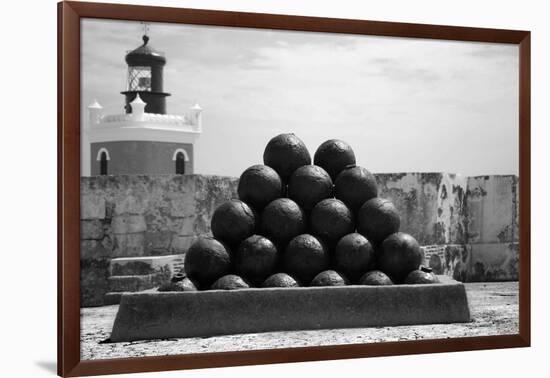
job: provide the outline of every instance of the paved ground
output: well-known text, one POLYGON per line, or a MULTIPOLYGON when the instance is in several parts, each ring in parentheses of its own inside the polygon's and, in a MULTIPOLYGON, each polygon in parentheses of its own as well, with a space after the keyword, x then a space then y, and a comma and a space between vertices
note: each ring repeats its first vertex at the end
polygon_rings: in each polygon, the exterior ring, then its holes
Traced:
POLYGON ((96 359, 167 355, 261 349, 330 345, 424 339, 513 334, 518 333, 518 282, 503 282, 501 283, 471 283, 466 286, 473 321, 469 323, 458 323, 454 324, 346 329, 321 330, 292 332, 277 332, 253 334, 244 334, 203 338, 174 339, 115 343, 99 343, 109 338, 118 306, 109 306, 93 308, 82 308, 81 313, 81 359, 96 359))

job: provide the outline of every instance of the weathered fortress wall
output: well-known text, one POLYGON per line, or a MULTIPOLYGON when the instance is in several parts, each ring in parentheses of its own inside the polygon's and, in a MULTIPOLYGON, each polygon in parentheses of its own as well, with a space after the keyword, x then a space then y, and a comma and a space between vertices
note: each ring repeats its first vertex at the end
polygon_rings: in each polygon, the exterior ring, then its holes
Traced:
POLYGON ((401 215, 401 229, 415 236, 424 248, 426 262, 439 274, 447 274, 461 281, 491 281, 518 280, 518 177, 513 175, 465 177, 447 173, 407 173, 403 174, 377 174, 380 196, 391 199, 399 210, 401 215))
MULTIPOLYGON (((178 255, 185 253, 195 237, 210 233, 209 222, 214 209, 223 202, 236 196, 237 178, 197 175, 117 176, 81 177, 81 302, 83 306, 104 304, 104 296, 109 290, 110 261, 114 258, 178 255)), ((517 280, 518 251, 517 247, 518 223, 518 180, 516 176, 494 176, 466 177, 443 173, 377 174, 380 196, 391 199, 400 211, 403 231, 410 233, 425 247, 426 260, 438 273, 447 274, 464 281, 517 280)), ((128 276, 121 276, 120 284, 128 276)))
POLYGON ((379 196, 393 200, 401 215, 401 229, 415 236, 421 245, 460 243, 466 243, 465 217, 466 206, 467 178, 451 174, 441 173, 401 173, 399 174, 380 174, 376 175, 379 187, 379 196))
POLYGON ((162 175, 156 176, 119 175, 115 176, 81 177, 81 305, 102 305, 105 292, 109 292, 110 261, 114 258, 171 255, 184 253, 196 236, 210 233, 210 218, 215 208, 228 199, 235 198, 238 179, 226 177, 193 175, 162 175))

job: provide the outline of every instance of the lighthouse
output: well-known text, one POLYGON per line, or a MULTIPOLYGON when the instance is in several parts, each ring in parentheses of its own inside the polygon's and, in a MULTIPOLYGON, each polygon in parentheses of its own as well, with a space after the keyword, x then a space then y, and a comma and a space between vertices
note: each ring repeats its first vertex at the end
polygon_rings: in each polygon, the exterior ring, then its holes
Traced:
POLYGON ((121 93, 125 96, 125 105, 126 113, 132 113, 131 103, 135 100, 138 95, 146 103, 145 112, 159 114, 166 114, 166 98, 170 94, 163 91, 163 70, 166 63, 166 59, 163 53, 157 51, 149 45, 149 37, 145 34, 142 38, 144 44, 126 54, 125 59, 128 67, 127 90, 121 93))
POLYGON ((123 109, 117 114, 104 114, 99 100, 95 100, 88 108, 88 115, 83 128, 82 138, 83 162, 81 170, 83 176, 96 175, 121 175, 144 174, 150 175, 167 174, 194 174, 194 144, 202 132, 202 108, 197 104, 191 104, 185 114, 167 114, 166 98, 171 94, 164 91, 164 78, 163 71, 167 61, 165 55, 152 47, 149 35, 143 34, 141 45, 125 54, 125 60, 127 71, 126 89, 120 92, 124 97, 123 109))

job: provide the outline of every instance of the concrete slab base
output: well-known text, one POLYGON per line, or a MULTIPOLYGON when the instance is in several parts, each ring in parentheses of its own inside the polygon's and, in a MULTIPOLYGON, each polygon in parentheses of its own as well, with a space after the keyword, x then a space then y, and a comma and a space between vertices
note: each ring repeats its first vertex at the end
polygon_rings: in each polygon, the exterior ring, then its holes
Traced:
POLYGON ((469 322, 470 314, 464 285, 445 276, 439 276, 441 283, 430 285, 363 286, 251 289, 228 291, 129 293, 123 294, 110 338, 112 342, 173 338, 206 337, 219 335, 283 331, 406 325, 469 322))

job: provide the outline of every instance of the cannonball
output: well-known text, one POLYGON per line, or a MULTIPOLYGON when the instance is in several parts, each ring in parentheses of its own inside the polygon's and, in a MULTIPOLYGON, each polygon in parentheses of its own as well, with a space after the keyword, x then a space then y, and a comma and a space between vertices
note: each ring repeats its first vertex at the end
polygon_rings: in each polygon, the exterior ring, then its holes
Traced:
POLYGON ((332 179, 335 180, 341 171, 347 166, 356 164, 355 154, 350 146, 346 142, 336 139, 332 139, 324 142, 319 146, 314 155, 314 164, 319 166, 326 170, 332 179))
POLYGON ((244 279, 237 275, 232 274, 228 274, 217 279, 211 287, 212 290, 234 290, 246 288, 250 287, 244 279))
POLYGON ((400 223, 400 217, 398 211, 391 201, 377 197, 375 197, 365 202, 360 208, 357 214, 357 231, 366 237, 372 242, 376 244, 380 243, 388 236, 399 231, 400 223))
POLYGON ((359 283, 361 285, 378 286, 389 285, 393 285, 392 280, 383 272, 378 270, 374 270, 366 273, 360 278, 359 283))
POLYGON ((389 275, 395 283, 402 283, 408 274, 412 271, 418 269, 422 261, 422 253, 419 245, 415 238, 408 234, 402 232, 398 232, 390 235, 382 242, 377 260, 380 270, 389 275))
POLYGON ((407 275, 404 282, 406 284, 430 284, 439 283, 439 279, 437 277, 432 271, 429 267, 428 269, 421 267, 421 269, 414 270, 407 275))
POLYGON ((268 239, 259 235, 253 235, 242 241, 235 254, 235 269, 240 275, 254 282, 262 283, 267 277, 273 273, 277 266, 278 262, 278 251, 275 245, 268 239))
POLYGON ((212 238, 200 237, 191 245, 186 254, 184 260, 184 266, 185 272, 189 278, 197 282, 200 286, 204 287, 208 286, 220 277, 228 273, 231 268, 231 260, 228 248, 221 242, 212 238))
POLYGON ((314 236, 309 234, 303 234, 297 236, 290 241, 283 254, 283 263, 285 271, 303 283, 309 283, 319 273, 327 269, 329 265, 329 254, 327 249, 322 241, 314 236))
POLYGON ((357 282, 361 275, 371 267, 375 257, 374 249, 368 240, 363 236, 357 233, 351 233, 341 238, 336 245, 334 252, 334 267, 337 271, 341 272, 353 282, 357 282))
POLYGON ((302 166, 311 164, 311 157, 303 141, 299 139, 296 135, 289 133, 287 134, 281 134, 271 139, 266 146, 263 156, 263 160, 265 165, 269 166, 275 170, 285 182, 296 169, 302 166))
POLYGON ((365 168, 358 166, 348 166, 339 174, 335 181, 335 197, 341 200, 354 212, 355 212, 368 200, 377 196, 378 192, 376 180, 374 176, 365 168))
POLYGON ((262 285, 263 288, 278 287, 300 287, 299 283, 291 276, 285 273, 277 273, 272 275, 265 280, 262 285))
POLYGON ((288 196, 307 211, 311 210, 319 201, 332 196, 333 190, 333 183, 328 173, 321 167, 314 165, 305 165, 295 170, 290 177, 288 183, 288 196))
POLYGON ((281 198, 273 201, 265 207, 261 215, 261 220, 260 227, 263 235, 282 248, 294 237, 305 232, 307 225, 306 217, 304 211, 293 200, 286 198, 281 198))
POLYGON ((341 238, 355 230, 354 218, 353 214, 347 206, 340 200, 333 198, 328 198, 318 203, 311 212, 310 217, 311 232, 315 235, 321 238, 332 246, 341 238))
POLYGON ((311 282, 309 286, 344 286, 348 284, 348 280, 340 273, 336 271, 332 270, 326 270, 316 275, 311 282))
POLYGON ((158 292, 168 292, 175 291, 179 292, 186 291, 196 291, 198 290, 194 282, 187 277, 186 277, 181 280, 175 281, 170 281, 163 284, 158 288, 158 292))
POLYGON ((237 191, 240 200, 248 204, 258 211, 261 211, 267 204, 276 199, 281 197, 283 193, 283 185, 281 179, 275 170, 268 166, 264 165, 254 165, 245 170, 241 175, 239 181, 237 191))
POLYGON ((211 221, 211 230, 214 237, 231 245, 237 245, 246 238, 254 234, 256 227, 256 214, 247 204, 239 200, 230 200, 219 206, 214 212, 211 221))

